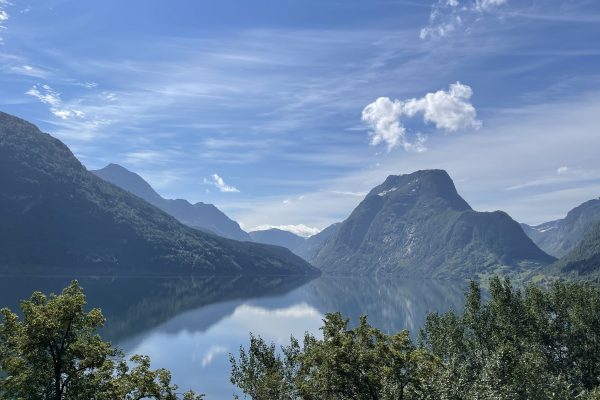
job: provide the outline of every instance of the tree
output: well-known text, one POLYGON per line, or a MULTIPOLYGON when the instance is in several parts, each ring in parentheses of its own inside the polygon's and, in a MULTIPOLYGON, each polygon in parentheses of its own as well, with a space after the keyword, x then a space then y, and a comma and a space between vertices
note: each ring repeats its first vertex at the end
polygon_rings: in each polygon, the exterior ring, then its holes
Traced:
POLYGON ((523 289, 514 288, 508 280, 503 281, 496 277, 490 281, 487 297, 483 295, 479 284, 472 282, 466 298, 464 311, 460 314, 453 311, 442 314, 433 313, 428 316, 417 343, 413 343, 407 330, 390 336, 371 326, 364 315, 355 328, 349 328, 349 321, 338 313, 327 314, 323 322, 322 339, 306 333, 302 345, 293 337, 290 345, 278 352, 276 348, 253 336, 248 351, 241 347, 239 360, 231 356, 233 369, 232 382, 240 387, 245 394, 253 399, 310 400, 368 399, 373 400, 431 400, 435 399, 456 400, 564 400, 571 399, 600 400, 600 289, 586 284, 556 283, 549 287, 528 286, 523 289))
MULTIPOLYGON (((158 400, 173 400, 177 398, 177 386, 172 384, 169 372, 162 369, 152 371, 148 357, 134 356, 130 361, 134 366, 130 368, 119 350, 101 339, 96 331, 106 323, 100 309, 84 310, 86 303, 84 292, 74 280, 61 294, 48 296, 36 291, 30 299, 21 303, 22 319, 8 309, 1 309, 2 319, 0 326, 0 370, 6 375, 0 379, 0 399, 80 400, 109 399, 135 399, 150 398, 158 400)), ((182 395, 185 400, 202 399, 201 395, 189 392, 182 395)))
POLYGON ((255 400, 272 399, 284 400, 303 399, 369 399, 373 400, 404 399, 427 399, 430 384, 427 378, 437 366, 436 360, 427 352, 415 347, 406 330, 390 336, 371 326, 365 316, 361 317, 359 326, 349 329, 349 321, 337 313, 325 315, 322 340, 306 333, 302 344, 295 338, 278 352, 273 344, 268 345, 259 337, 251 336, 249 349, 240 348, 239 360, 231 355, 232 371, 232 381, 248 396, 255 400))

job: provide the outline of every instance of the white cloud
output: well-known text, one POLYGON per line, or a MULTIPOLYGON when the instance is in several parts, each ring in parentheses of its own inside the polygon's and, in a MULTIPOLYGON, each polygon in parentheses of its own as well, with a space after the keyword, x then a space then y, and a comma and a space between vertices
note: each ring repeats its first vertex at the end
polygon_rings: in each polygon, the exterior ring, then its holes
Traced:
POLYGON ((423 113, 425 123, 434 123, 438 129, 443 129, 449 131, 456 131, 460 129, 471 128, 478 129, 482 123, 476 119, 477 113, 475 108, 469 101, 473 93, 469 86, 457 82, 451 85, 448 91, 440 90, 436 92, 427 94, 423 97, 418 99, 414 98, 405 101, 401 100, 391 100, 387 97, 381 97, 364 108, 362 112, 362 120, 368 124, 372 129, 370 133, 372 146, 386 142, 388 151, 401 144, 405 149, 420 152, 425 150, 426 137, 420 134, 416 134, 416 139, 412 142, 407 139, 406 130, 401 120, 401 116, 413 117, 419 113, 423 113))
POLYGON ((205 184, 209 184, 215 186, 220 192, 229 193, 238 193, 239 191, 238 189, 232 186, 227 185, 223 179, 223 178, 218 175, 219 174, 214 174, 212 175, 211 175, 210 179, 205 178, 204 181, 205 184))
MULTIPOLYGON (((6 29, 6 27, 4 24, 10 17, 7 11, 6 12, 6 7, 10 5, 10 3, 6 0, 0 0, 0 30, 6 29)), ((3 42, 3 40, 1 36, 0 38, 0 44, 4 43, 3 42)))
POLYGON ((367 194, 367 192, 362 192, 346 191, 331 190, 329 193, 342 196, 362 197, 365 197, 367 194))
POLYGON ((466 128, 480 128, 481 122, 476 119, 477 114, 475 109, 469 101, 473 93, 471 88, 467 85, 457 82, 451 85, 448 91, 440 90, 434 93, 429 93, 419 99, 411 99, 404 103, 403 111, 407 116, 412 117, 419 112, 423 112, 425 122, 430 122, 435 124, 438 129, 444 129, 450 131, 455 131, 466 128))
POLYGON ((55 90, 48 85, 44 84, 45 85, 35 85, 29 90, 25 94, 35 97, 41 102, 49 106, 52 114, 64 120, 74 117, 83 117, 84 113, 83 112, 73 108, 64 106, 60 93, 55 90))
POLYGON ((571 168, 567 166, 560 166, 557 170, 557 174, 559 175, 563 175, 568 174, 571 170, 571 168))
POLYGON ((461 28, 468 27, 475 22, 482 18, 483 14, 507 3, 507 0, 467 0, 462 2, 458 0, 439 0, 433 4, 428 26, 421 29, 420 34, 421 39, 446 37, 461 28))
POLYGON ((380 97, 374 102, 366 106, 362 112, 362 120, 370 125, 372 129, 371 136, 371 145, 377 145, 384 141, 387 145, 388 151, 400 144, 407 146, 405 127, 400 122, 400 117, 402 114, 402 102, 398 100, 393 101, 386 97, 380 97))
POLYGON ((317 228, 307 226, 303 224, 299 224, 295 225, 261 225, 249 230, 252 231, 259 231, 273 229, 277 229, 290 232, 302 237, 306 238, 314 235, 320 232, 321 230, 317 228))

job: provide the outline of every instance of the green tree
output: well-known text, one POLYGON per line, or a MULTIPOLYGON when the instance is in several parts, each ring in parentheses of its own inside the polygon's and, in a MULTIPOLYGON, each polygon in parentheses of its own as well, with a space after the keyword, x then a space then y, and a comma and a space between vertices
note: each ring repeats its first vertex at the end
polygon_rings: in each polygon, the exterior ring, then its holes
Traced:
POLYGON ((231 356, 232 370, 232 381, 248 396, 255 400, 272 399, 288 400, 297 399, 370 399, 374 400, 403 399, 427 399, 431 384, 428 379, 437 365, 436 359, 428 352, 415 347, 406 330, 390 336, 371 326, 364 315, 356 328, 349 329, 349 321, 338 313, 326 314, 322 328, 323 336, 322 340, 306 333, 302 345, 293 337, 289 346, 283 347, 279 353, 273 344, 268 345, 262 339, 251 335, 249 350, 240 347, 239 359, 231 356))
MULTIPOLYGON (((97 331, 106 322, 99 308, 85 312, 86 299, 82 289, 74 280, 61 294, 48 296, 36 291, 30 299, 21 303, 22 319, 8 309, 1 309, 2 319, 0 326, 0 370, 4 375, 0 380, 0 399, 80 400, 107 399, 137 399, 150 398, 160 400, 173 400, 177 398, 177 386, 172 384, 169 372, 163 369, 151 370, 148 357, 134 356, 130 361, 134 366, 130 367, 119 350, 101 339, 97 331)), ((185 400, 202 399, 200 395, 189 392, 182 395, 185 400)))
POLYGON ((232 380, 249 397, 256 399, 280 399, 335 400, 346 399, 397 400, 535 400, 600 399, 600 289, 586 284, 556 283, 549 287, 528 286, 523 289, 514 288, 508 280, 503 281, 496 277, 490 281, 487 295, 483 297, 481 287, 473 281, 467 294, 463 313, 430 313, 416 345, 405 330, 390 336, 369 325, 366 317, 361 317, 358 326, 349 329, 349 321, 337 313, 325 315, 321 339, 306 333, 302 345, 293 337, 290 345, 279 350, 252 335, 249 350, 241 348, 239 358, 231 357, 233 369, 232 380))

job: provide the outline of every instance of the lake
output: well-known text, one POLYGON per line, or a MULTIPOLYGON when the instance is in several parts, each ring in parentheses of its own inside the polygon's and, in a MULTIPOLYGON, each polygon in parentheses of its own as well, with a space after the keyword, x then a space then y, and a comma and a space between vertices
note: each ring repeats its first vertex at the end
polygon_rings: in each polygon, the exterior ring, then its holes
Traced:
MULTIPOLYGON (((389 334, 407 328, 414 337, 424 322, 427 313, 435 311, 462 310, 464 303, 463 294, 466 287, 464 282, 410 279, 395 276, 365 277, 336 277, 324 276, 319 278, 291 277, 78 277, 79 282, 84 287, 90 307, 101 307, 108 320, 102 334, 103 338, 110 340, 128 354, 145 354, 151 357, 154 368, 163 367, 173 371, 173 381, 185 390, 193 389, 206 394, 208 399, 231 399, 236 390, 229 382, 229 353, 237 354, 240 345, 247 345, 250 331, 268 340, 282 345, 289 344, 290 334, 300 338, 307 330, 318 335, 324 313, 338 311, 356 322, 361 314, 367 314, 372 324, 389 334)), ((0 277, 0 307, 8 306, 16 312, 19 300, 29 298, 33 291, 59 292, 73 277, 0 277)))

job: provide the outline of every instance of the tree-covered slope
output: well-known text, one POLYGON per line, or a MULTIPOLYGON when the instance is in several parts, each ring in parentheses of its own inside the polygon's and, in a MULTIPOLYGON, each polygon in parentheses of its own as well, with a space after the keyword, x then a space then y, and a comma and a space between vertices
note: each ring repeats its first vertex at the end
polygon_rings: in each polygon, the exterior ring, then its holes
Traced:
POLYGON ((569 276, 575 278, 584 278, 590 280, 595 280, 600 281, 600 223, 595 223, 587 232, 584 237, 576 247, 566 255, 557 261, 554 265, 554 272, 563 276, 569 276))
POLYGON ((402 273, 413 276, 437 277, 466 276, 489 272, 500 266, 516 267, 551 263, 554 259, 542 251, 526 236, 521 227, 504 212, 476 212, 459 196, 452 181, 446 172, 441 170, 426 170, 400 176, 389 176, 383 184, 373 189, 342 224, 337 234, 326 243, 313 260, 313 264, 326 272, 350 274, 359 273, 402 273))
POLYGON ((522 225, 526 233, 542 250, 556 257, 561 257, 566 255, 578 245, 585 235, 596 223, 600 222, 600 199, 592 199, 571 210, 564 219, 547 222, 536 226, 522 225))
POLYGON ((311 266, 287 250, 282 248, 229 240, 195 230, 182 224, 172 217, 141 199, 101 179, 85 169, 62 142, 39 131, 37 127, 23 120, 4 113, 0 113, 0 254, 0 271, 9 272, 35 271, 47 273, 68 270, 103 272, 150 273, 255 274, 304 274, 317 272, 311 266))
POLYGON ((212 204, 208 204, 200 202, 192 204, 182 199, 166 199, 162 197, 139 175, 117 164, 110 164, 103 168, 92 172, 103 179, 120 187, 147 201, 171 215, 186 225, 216 234, 227 238, 244 241, 251 241, 249 235, 240 228, 239 224, 231 219, 212 204))

